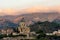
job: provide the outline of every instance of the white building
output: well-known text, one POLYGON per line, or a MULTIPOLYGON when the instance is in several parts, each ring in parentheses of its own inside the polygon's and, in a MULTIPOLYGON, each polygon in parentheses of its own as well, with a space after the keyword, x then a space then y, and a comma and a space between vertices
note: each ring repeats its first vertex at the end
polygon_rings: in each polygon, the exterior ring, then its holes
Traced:
POLYGON ((55 32, 54 30, 53 35, 57 35, 60 36, 60 30, 56 31, 55 32))
POLYGON ((46 35, 53 35, 53 33, 46 33, 46 35))
POLYGON ((60 33, 60 30, 58 30, 58 33, 60 33))
POLYGON ((58 31, 54 31, 53 34, 54 35, 58 33, 58 31))

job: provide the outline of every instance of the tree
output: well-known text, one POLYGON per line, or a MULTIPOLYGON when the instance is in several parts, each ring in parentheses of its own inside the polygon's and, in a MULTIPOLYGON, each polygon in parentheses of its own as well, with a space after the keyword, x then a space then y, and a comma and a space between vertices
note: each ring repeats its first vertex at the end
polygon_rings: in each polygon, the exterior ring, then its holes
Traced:
POLYGON ((39 34, 37 37, 37 39, 40 39, 45 37, 46 36, 44 32, 41 30, 40 30, 35 33, 39 34))

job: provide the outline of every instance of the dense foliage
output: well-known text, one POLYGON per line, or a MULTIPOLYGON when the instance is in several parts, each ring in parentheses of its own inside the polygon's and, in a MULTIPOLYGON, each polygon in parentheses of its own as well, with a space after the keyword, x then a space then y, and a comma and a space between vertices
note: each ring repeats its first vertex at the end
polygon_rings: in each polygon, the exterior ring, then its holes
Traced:
POLYGON ((47 33, 51 32, 50 33, 59 29, 60 29, 60 24, 58 24, 55 22, 48 22, 50 21, 40 22, 41 21, 37 22, 32 25, 30 25, 31 31, 35 31, 42 30, 46 33, 49 32, 47 33), (37 29, 36 30, 36 28, 37 28, 37 29))

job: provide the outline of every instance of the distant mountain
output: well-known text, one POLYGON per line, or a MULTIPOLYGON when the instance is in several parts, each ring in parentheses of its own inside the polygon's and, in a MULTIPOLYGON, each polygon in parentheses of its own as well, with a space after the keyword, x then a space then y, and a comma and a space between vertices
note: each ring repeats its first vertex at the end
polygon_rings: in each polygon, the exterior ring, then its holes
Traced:
POLYGON ((16 20, 17 19, 18 20, 22 18, 20 17, 23 17, 27 20, 33 20, 34 19, 36 21, 40 21, 38 20, 43 21, 47 21, 45 20, 51 21, 59 17, 57 16, 60 16, 60 14, 57 12, 36 12, 34 13, 28 13, 30 14, 26 13, 28 14, 16 15, 10 15, 0 16, 0 18, 4 18, 10 20, 16 20))
POLYGON ((10 15, 6 15, 4 16, 0 16, 0 18, 6 19, 11 21, 12 20, 16 18, 16 16, 10 15))
MULTIPOLYGON (((3 26, 3 28, 7 25, 10 27, 16 27, 20 22, 23 17, 24 19, 26 24, 29 25, 33 24, 39 21, 43 22, 46 21, 52 22, 53 20, 55 23, 55 19, 56 21, 58 17, 59 18, 60 16, 60 14, 57 12, 34 12, 36 13, 32 13, 28 14, 29 13, 20 15, 13 15, 15 16, 10 15, 0 16, 0 28, 2 28, 3 26)), ((60 21, 59 19, 58 18, 59 21, 60 21)), ((57 21, 57 22, 58 22, 58 21, 57 21)))
POLYGON ((60 14, 58 12, 54 13, 56 12, 52 12, 44 13, 45 12, 41 13, 38 12, 36 13, 27 14, 19 15, 13 20, 14 23, 18 23, 21 19, 23 16, 26 22, 30 22, 31 24, 31 22, 44 21, 50 21, 50 22, 54 20, 60 16, 60 14))

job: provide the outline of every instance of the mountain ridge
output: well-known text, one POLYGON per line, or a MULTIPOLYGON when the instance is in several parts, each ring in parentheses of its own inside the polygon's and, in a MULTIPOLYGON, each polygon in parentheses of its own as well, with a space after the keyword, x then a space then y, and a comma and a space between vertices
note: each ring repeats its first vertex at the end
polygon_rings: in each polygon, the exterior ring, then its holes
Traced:
POLYGON ((1 19, 3 24, 3 21, 7 21, 6 20, 15 24, 19 24, 22 18, 25 18, 23 19, 27 22, 25 22, 27 25, 34 24, 34 23, 39 21, 43 22, 44 21, 50 21, 51 22, 58 18, 60 18, 60 14, 57 12, 51 12, 43 13, 45 12, 39 13, 41 12, 35 12, 37 13, 26 14, 18 15, 12 16, 12 15, 0 16, 0 21, 1 19))

